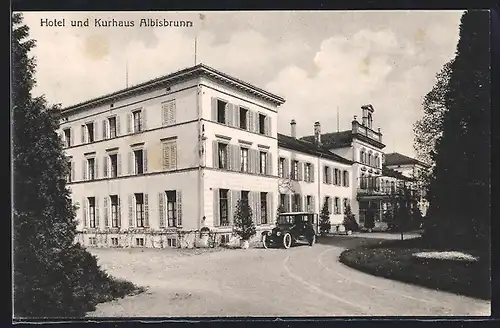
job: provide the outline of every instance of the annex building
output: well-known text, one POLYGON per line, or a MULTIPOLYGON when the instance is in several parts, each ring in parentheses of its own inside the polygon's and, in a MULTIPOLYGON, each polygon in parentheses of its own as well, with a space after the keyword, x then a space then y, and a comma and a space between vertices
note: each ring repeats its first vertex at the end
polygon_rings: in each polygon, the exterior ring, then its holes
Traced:
MULTIPOLYGON (((370 105, 361 106, 362 121, 353 118, 351 130, 335 133, 322 133, 319 121, 311 128, 313 135, 299 138, 296 134, 296 121, 290 122, 290 135, 279 134, 277 130, 278 109, 285 99, 205 65, 200 64, 117 92, 83 102, 63 109, 60 131, 71 170, 68 179, 73 202, 77 206, 78 240, 86 246, 113 247, 192 247, 197 245, 200 229, 206 227, 217 233, 219 242, 226 242, 231 238, 233 215, 237 199, 247 198, 252 208, 258 231, 272 228, 279 205, 286 211, 311 211, 319 213, 324 203, 328 204, 333 230, 341 226, 344 210, 348 204, 362 225, 367 207, 375 210, 376 227, 384 228, 384 212, 388 211, 387 196, 396 192, 401 183, 412 183, 413 176, 398 171, 398 165, 385 167, 381 132, 372 128, 374 108, 370 105)), ((418 162, 419 167, 427 168, 426 164, 418 162)))

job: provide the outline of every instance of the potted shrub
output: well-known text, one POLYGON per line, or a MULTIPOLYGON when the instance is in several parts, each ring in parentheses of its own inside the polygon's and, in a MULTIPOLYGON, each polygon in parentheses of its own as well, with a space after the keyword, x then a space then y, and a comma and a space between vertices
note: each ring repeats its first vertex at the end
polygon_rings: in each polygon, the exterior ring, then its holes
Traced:
POLYGON ((200 229, 200 246, 203 247, 208 247, 208 242, 209 238, 210 230, 209 228, 205 226, 200 229))
POLYGON ((353 214, 349 205, 346 205, 345 210, 343 224, 348 235, 352 234, 353 231, 359 231, 359 227, 358 223, 355 218, 355 215, 353 214))
POLYGON ((324 235, 330 232, 331 229, 330 214, 328 207, 328 203, 325 201, 320 214, 320 223, 319 221, 320 231, 321 235, 324 235))
POLYGON ((252 219, 252 210, 249 205, 247 200, 239 199, 236 205, 236 209, 234 215, 234 226, 233 230, 234 234, 240 237, 241 243, 241 248, 246 249, 249 247, 249 239, 253 237, 256 233, 256 228, 254 223, 252 219))

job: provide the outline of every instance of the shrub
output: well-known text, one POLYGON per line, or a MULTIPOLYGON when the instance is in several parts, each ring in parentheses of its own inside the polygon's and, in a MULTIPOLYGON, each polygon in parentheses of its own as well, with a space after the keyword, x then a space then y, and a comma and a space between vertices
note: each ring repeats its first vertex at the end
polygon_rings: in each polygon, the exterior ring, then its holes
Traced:
POLYGON ((233 232, 243 240, 248 240, 256 234, 256 228, 252 218, 252 210, 249 205, 247 200, 243 199, 239 199, 236 205, 236 209, 234 215, 234 225, 233 232))

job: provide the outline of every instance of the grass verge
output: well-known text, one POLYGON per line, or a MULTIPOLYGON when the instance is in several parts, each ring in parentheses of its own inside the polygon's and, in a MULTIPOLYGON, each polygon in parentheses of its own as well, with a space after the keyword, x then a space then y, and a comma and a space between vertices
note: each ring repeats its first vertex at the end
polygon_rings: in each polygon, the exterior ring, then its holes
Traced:
MULTIPOLYGON (((401 241, 393 240, 373 245, 362 246, 357 248, 345 250, 340 256, 340 262, 348 266, 370 274, 413 284, 486 300, 491 300, 491 277, 489 260, 481 259, 477 262, 465 263, 458 261, 440 260, 442 261, 415 259, 412 254, 423 251, 436 250, 431 248, 420 238, 401 241)), ((442 251, 446 249, 438 249, 442 251)))

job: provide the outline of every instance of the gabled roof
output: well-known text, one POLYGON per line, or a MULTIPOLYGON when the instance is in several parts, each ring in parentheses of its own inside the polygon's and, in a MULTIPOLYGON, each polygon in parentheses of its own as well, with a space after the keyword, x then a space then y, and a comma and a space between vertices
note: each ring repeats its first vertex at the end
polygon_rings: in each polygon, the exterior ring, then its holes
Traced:
POLYGON ((96 106, 106 102, 110 102, 139 93, 166 85, 179 82, 188 78, 203 76, 211 78, 223 83, 228 84, 278 105, 284 104, 285 100, 279 96, 264 90, 242 80, 236 78, 203 64, 198 65, 183 69, 170 74, 166 75, 108 94, 82 102, 67 107, 62 110, 64 112, 96 106))
MULTIPOLYGON (((346 147, 351 145, 353 137, 351 129, 346 131, 344 131, 333 133, 329 133, 321 134, 321 142, 323 146, 329 149, 346 147)), ((314 134, 309 136, 305 136, 299 139, 310 142, 314 142, 314 134)))
POLYGON ((385 164, 389 166, 398 165, 420 165, 425 167, 429 169, 430 165, 418 160, 396 152, 394 152, 392 153, 385 154, 385 164))
POLYGON ((352 161, 331 152, 327 148, 319 146, 311 142, 309 142, 278 133, 278 147, 305 153, 314 156, 320 157, 341 163, 346 164, 352 164, 352 161))

